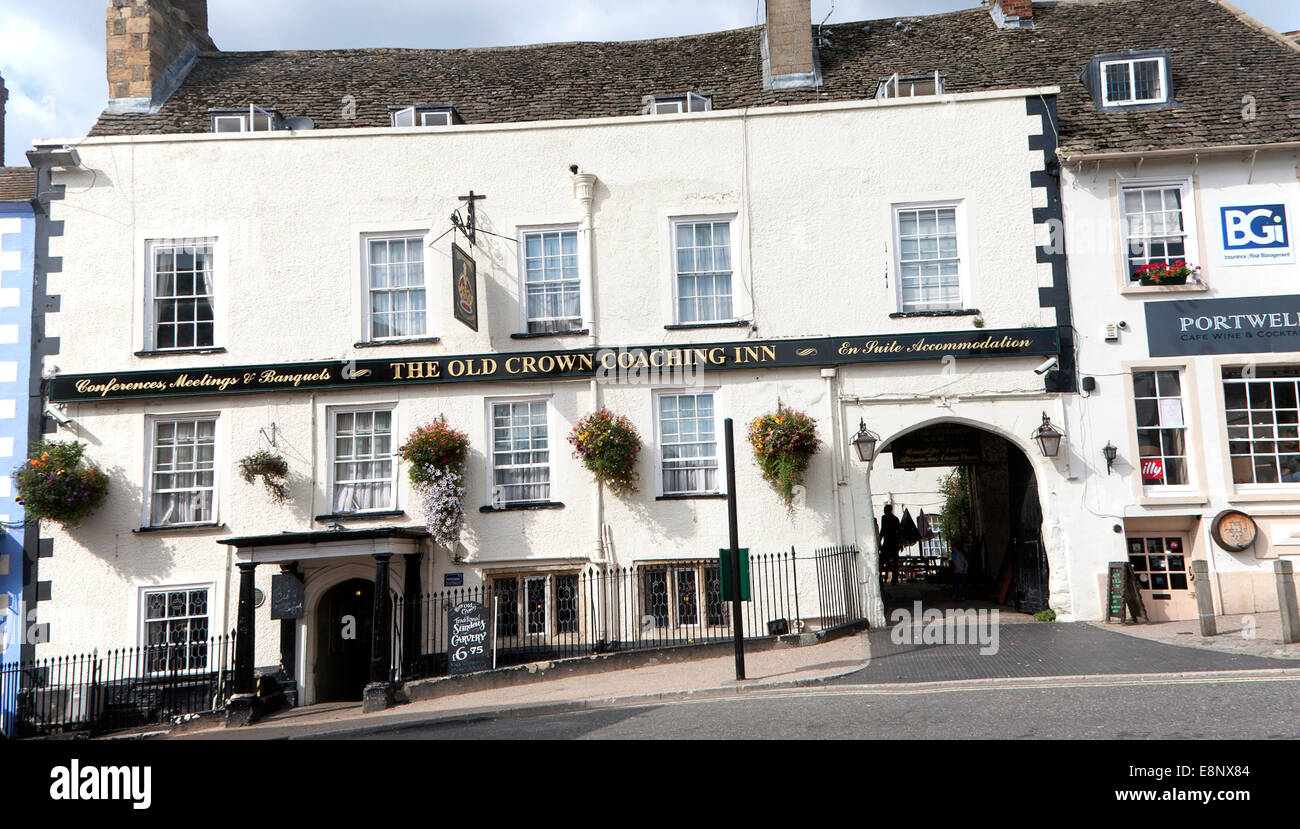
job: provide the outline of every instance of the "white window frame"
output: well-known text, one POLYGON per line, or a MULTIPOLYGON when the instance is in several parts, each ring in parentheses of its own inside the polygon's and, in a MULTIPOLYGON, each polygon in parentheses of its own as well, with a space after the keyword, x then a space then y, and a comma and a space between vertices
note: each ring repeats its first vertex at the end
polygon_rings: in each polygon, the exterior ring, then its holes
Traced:
POLYGON ((671 217, 669 224, 669 247, 672 296, 672 321, 678 325, 699 325, 706 326, 711 324, 737 322, 741 319, 738 314, 738 283, 740 269, 738 265, 738 215, 733 213, 721 214, 683 215, 671 217), (729 226, 729 246, 731 289, 731 316, 704 320, 683 321, 680 314, 677 233, 678 227, 683 224, 695 224, 705 222, 727 222, 729 226))
POLYGON ((731 630, 732 621, 729 602, 722 600, 720 564, 716 561, 687 560, 671 561, 639 561, 634 563, 637 588, 636 602, 642 617, 649 619, 647 639, 662 638, 662 632, 682 629, 705 631, 731 630), (647 593, 650 585, 649 574, 654 571, 666 571, 668 590, 668 614, 664 625, 657 624, 647 593), (694 573, 695 584, 694 588, 697 618, 695 623, 683 622, 680 616, 681 605, 678 575, 680 571, 690 571, 694 573), (719 588, 719 623, 709 622, 709 602, 708 575, 711 570, 718 570, 719 588))
POLYGON ((556 416, 553 398, 549 395, 530 395, 514 397, 494 397, 485 399, 485 425, 486 429, 485 464, 485 503, 492 508, 508 508, 519 505, 546 503, 555 503, 559 501, 556 459, 556 416), (494 410, 496 405, 540 402, 546 404, 547 448, 547 459, 549 494, 545 501, 498 501, 495 497, 495 475, 494 410))
POLYGON ((224 330, 220 312, 220 285, 224 264, 224 253, 219 236, 201 236, 150 237, 144 240, 143 262, 144 270, 144 313, 145 327, 143 344, 146 351, 171 352, 182 353, 223 348, 224 330), (157 281, 155 251, 161 247, 201 246, 208 245, 212 250, 212 268, 208 295, 212 306, 213 320, 213 342, 209 345, 158 347, 158 317, 156 305, 157 281))
POLYGON ((153 529, 165 529, 208 526, 220 523, 221 493, 221 471, 224 459, 220 413, 216 411, 153 414, 146 417, 145 426, 145 465, 142 527, 153 529), (211 489, 211 515, 208 520, 195 522, 177 522, 155 525, 152 520, 153 513, 154 481, 156 455, 157 427, 160 422, 212 420, 214 422, 213 459, 213 483, 211 489))
MULTIPOLYGON (((580 331, 587 327, 587 322, 590 318, 587 251, 583 232, 578 223, 565 223, 561 224, 531 225, 518 227, 516 236, 517 242, 519 306, 519 332, 529 333, 529 319, 527 301, 526 240, 529 235, 553 232, 574 232, 577 242, 578 272, 579 292, 580 296, 579 319, 575 327, 569 331, 553 332, 558 335, 580 331)), ((545 336, 545 333, 538 332, 538 336, 545 336)))
MULTIPOLYGON (((1229 363, 1217 367, 1217 378, 1223 403, 1219 414, 1223 422, 1224 435, 1227 441, 1224 445, 1224 454, 1227 460, 1227 478, 1234 492, 1242 495, 1272 493, 1293 493, 1300 488, 1300 481, 1281 481, 1282 465, 1278 460, 1279 481, 1275 482, 1257 483, 1236 483, 1232 460, 1238 457, 1250 457, 1253 471, 1256 454, 1253 450, 1247 455, 1233 455, 1231 449, 1233 443, 1240 442, 1240 438, 1231 438, 1227 430, 1233 427, 1227 423, 1228 408, 1227 401, 1227 382, 1242 383, 1241 374, 1242 365, 1229 363), (1233 371, 1237 374, 1236 378, 1225 380, 1222 375, 1224 369, 1233 371)), ((1294 361, 1261 364, 1261 368, 1290 370, 1298 376, 1292 378, 1273 376, 1257 377, 1244 383, 1270 382, 1270 398, 1274 397, 1271 384, 1276 381, 1294 380, 1300 386, 1300 360, 1294 361)), ((1283 442, 1292 443, 1293 439, 1280 440, 1277 435, 1278 426, 1296 427, 1300 424, 1279 424, 1277 420, 1278 409, 1275 399, 1268 411, 1273 415, 1273 424, 1259 424, 1272 426, 1273 439, 1262 438, 1258 440, 1275 444, 1272 457, 1279 459, 1285 455, 1294 456, 1298 453, 1283 453, 1277 450, 1277 444, 1283 442)), ((1247 424, 1252 436, 1248 442, 1254 444, 1257 440, 1253 437, 1255 424, 1247 424)), ((1249 404, 1249 390, 1247 387, 1247 412, 1257 411, 1249 404)), ((1258 457, 1270 457, 1264 453, 1259 453, 1258 457)))
POLYGON ((730 485, 724 456, 724 434, 723 397, 719 387, 673 387, 653 390, 652 399, 655 457, 655 491, 657 497, 684 497, 728 494, 730 485), (661 420, 661 398, 668 396, 677 396, 686 394, 694 395, 709 394, 713 395, 715 455, 718 465, 716 476, 717 488, 710 491, 702 490, 691 492, 666 492, 664 487, 663 452, 664 441, 661 420))
POLYGON ((1198 218, 1195 205, 1195 193, 1192 178, 1174 178, 1170 179, 1136 179, 1120 181, 1117 190, 1121 263, 1122 267, 1123 284, 1127 286, 1140 284, 1133 274, 1130 264, 1130 245, 1129 224, 1125 201, 1126 192, 1133 190, 1168 189, 1177 187, 1180 191, 1180 201, 1183 220, 1184 260, 1190 266, 1198 265, 1199 247, 1198 218))
MULTIPOLYGON (((142 666, 148 676, 155 676, 173 673, 169 671, 149 671, 148 666, 147 649, 152 647, 148 641, 148 623, 152 620, 147 619, 148 596, 155 593, 188 592, 203 590, 207 592, 207 610, 208 632, 207 641, 216 638, 222 634, 213 628, 214 622, 215 585, 211 582, 199 582, 187 584, 138 586, 137 595, 137 631, 136 640, 143 656, 142 666)), ((201 668, 188 668, 174 673, 179 674, 201 674, 219 670, 220 666, 215 664, 214 653, 210 650, 207 655, 208 666, 201 668)))
POLYGON ((1166 58, 1161 55, 1144 56, 1100 61, 1098 69, 1098 82, 1101 88, 1102 107, 1129 106, 1168 103, 1168 90, 1166 86, 1166 58), (1136 96, 1136 62, 1157 62, 1157 74, 1159 94, 1157 97, 1141 99, 1135 97, 1130 100, 1111 100, 1108 93, 1107 76, 1107 67, 1118 65, 1128 65, 1129 90, 1136 96))
POLYGON ((391 126, 401 128, 420 126, 450 126, 454 123, 451 109, 425 107, 414 105, 396 110, 391 113, 391 126), (410 123, 398 123, 401 119, 409 115, 410 123))
POLYGON ((433 329, 434 317, 432 297, 428 241, 429 229, 417 228, 403 231, 384 231, 362 232, 360 243, 362 323, 363 328, 361 341, 367 343, 401 342, 407 340, 432 338, 436 336, 433 329), (417 335, 390 336, 381 338, 373 336, 372 304, 372 288, 370 282, 370 241, 400 239, 408 240, 418 237, 422 253, 423 288, 425 296, 425 333, 417 335))
POLYGON ((654 115, 669 114, 676 114, 712 111, 712 102, 711 98, 692 92, 688 92, 680 95, 655 96, 651 101, 648 113, 654 115))
POLYGON ((217 113, 212 113, 212 132, 217 133, 250 132, 268 132, 275 131, 281 122, 278 113, 250 104, 248 114, 231 112, 217 113), (228 123, 233 122, 238 124, 239 129, 219 129, 223 122, 228 123), (258 126, 259 120, 263 122, 263 126, 258 126))
POLYGON ((397 406, 396 402, 380 402, 376 403, 338 406, 326 408, 327 472, 327 506, 330 515, 362 516, 373 513, 382 514, 399 510, 398 475, 399 460, 397 450, 399 430, 397 406), (374 412, 387 410, 390 414, 390 502, 385 506, 339 513, 335 510, 336 494, 336 465, 338 461, 336 454, 337 415, 341 414, 374 412))
POLYGON ((969 238, 966 219, 965 198, 931 201, 898 203, 891 205, 890 222, 890 234, 894 279, 894 302, 899 313, 914 313, 928 311, 945 311, 960 310, 973 307, 972 294, 972 276, 973 270, 969 248, 969 238), (959 297, 954 308, 907 308, 904 302, 900 235, 901 231, 900 214, 903 212, 929 209, 954 209, 957 244, 959 297))
POLYGON ((879 82, 875 97, 877 99, 891 99, 911 97, 924 97, 942 95, 944 91, 944 76, 936 69, 932 75, 901 75, 897 72, 879 82), (935 88, 935 92, 918 95, 915 91, 916 82, 932 80, 935 88), (908 94, 904 95, 900 94, 900 90, 905 84, 908 89, 908 94))

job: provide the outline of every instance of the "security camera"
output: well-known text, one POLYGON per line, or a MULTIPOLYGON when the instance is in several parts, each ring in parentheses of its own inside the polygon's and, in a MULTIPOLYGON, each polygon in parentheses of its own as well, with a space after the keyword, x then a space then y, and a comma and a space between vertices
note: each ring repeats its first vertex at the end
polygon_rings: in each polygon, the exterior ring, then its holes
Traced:
POLYGON ((1126 321, 1121 320, 1117 323, 1117 327, 1122 330, 1127 329, 1128 326, 1126 321))
POLYGON ((577 164, 571 164, 569 167, 570 172, 574 175, 577 175, 579 172, 579 168, 577 164))
POLYGON ((1059 363, 1058 359, 1055 355, 1046 360, 1034 369, 1035 373, 1039 375, 1043 375, 1052 370, 1058 367, 1059 363))
POLYGON ((52 407, 45 408, 45 415, 56 421, 60 425, 66 427, 72 424, 73 420, 64 413, 52 407))

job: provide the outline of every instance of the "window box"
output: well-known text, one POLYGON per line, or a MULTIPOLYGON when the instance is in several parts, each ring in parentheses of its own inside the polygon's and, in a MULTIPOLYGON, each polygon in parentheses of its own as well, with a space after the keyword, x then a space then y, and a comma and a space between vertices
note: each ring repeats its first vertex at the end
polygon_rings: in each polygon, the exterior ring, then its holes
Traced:
POLYGON ((1139 278, 1139 284, 1143 286, 1180 285, 1185 285, 1187 282, 1187 276, 1171 276, 1160 279, 1145 277, 1139 278))
POLYGON ((407 513, 403 510, 378 510, 366 512, 353 512, 335 513, 315 516, 313 520, 320 523, 374 520, 405 517, 407 513))

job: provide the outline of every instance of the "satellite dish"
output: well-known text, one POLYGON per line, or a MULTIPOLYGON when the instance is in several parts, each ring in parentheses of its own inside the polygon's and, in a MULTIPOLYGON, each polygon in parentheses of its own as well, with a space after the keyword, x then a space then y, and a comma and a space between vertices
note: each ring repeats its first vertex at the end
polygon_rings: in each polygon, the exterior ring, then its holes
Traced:
POLYGON ((314 128, 314 122, 310 117, 303 116, 286 119, 282 125, 286 129, 295 131, 304 130, 310 130, 314 128))

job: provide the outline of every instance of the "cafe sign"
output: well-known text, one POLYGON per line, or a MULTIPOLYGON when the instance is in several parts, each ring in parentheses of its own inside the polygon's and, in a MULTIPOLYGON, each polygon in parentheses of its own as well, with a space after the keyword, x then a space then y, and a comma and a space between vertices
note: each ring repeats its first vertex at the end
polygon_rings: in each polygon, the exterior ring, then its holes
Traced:
POLYGON ((1178 356, 1190 354, 1221 354, 1300 351, 1300 295, 1271 296, 1153 302, 1145 303, 1148 346, 1151 357, 1178 356))
POLYGON ((655 384, 703 371, 763 368, 810 367, 916 360, 940 360, 944 358, 1040 356, 1060 353, 1057 328, 1016 329, 727 342, 722 343, 609 348, 587 348, 355 361, 329 361, 55 376, 48 385, 51 402, 77 402, 190 395, 210 395, 484 381, 545 380, 592 378, 607 382, 655 384))

